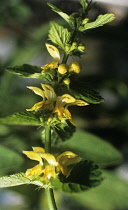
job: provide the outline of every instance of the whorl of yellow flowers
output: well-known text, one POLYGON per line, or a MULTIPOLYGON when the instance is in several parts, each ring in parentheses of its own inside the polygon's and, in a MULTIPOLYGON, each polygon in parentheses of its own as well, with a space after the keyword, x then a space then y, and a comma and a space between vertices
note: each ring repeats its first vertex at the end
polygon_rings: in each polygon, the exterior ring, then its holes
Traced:
POLYGON ((60 173, 61 173, 66 176, 66 177, 70 175, 70 170, 68 167, 69 165, 74 164, 75 164, 81 161, 81 158, 77 155, 74 153, 70 151, 63 152, 62 154, 56 157, 53 155, 49 153, 45 153, 45 149, 41 147, 33 147, 33 151, 23 151, 23 152, 29 159, 34 160, 39 162, 37 165, 32 168, 26 170, 25 177, 27 178, 34 179, 38 179, 41 181, 48 181, 52 178, 55 178, 59 172, 60 173))
POLYGON ((37 87, 33 87, 29 86, 28 88, 34 92, 36 94, 42 97, 43 100, 35 104, 32 108, 28 109, 25 110, 30 111, 47 110, 51 111, 50 112, 50 113, 55 114, 58 119, 61 120, 64 118, 68 119, 72 124, 72 117, 70 112, 68 109, 69 106, 77 105, 78 106, 85 106, 89 104, 87 103, 82 100, 78 100, 74 98, 74 97, 69 94, 65 94, 61 96, 57 96, 53 88, 49 85, 45 84, 41 84, 43 90, 37 87))

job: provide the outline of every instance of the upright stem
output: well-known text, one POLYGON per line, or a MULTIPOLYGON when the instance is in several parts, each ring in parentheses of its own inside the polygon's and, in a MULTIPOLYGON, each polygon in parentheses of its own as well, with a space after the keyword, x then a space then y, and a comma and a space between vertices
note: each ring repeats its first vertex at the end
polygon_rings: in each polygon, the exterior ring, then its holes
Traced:
MULTIPOLYGON (((63 63, 67 64, 66 63, 68 59, 69 55, 70 54, 65 53, 64 54, 62 62, 63 63)), ((77 32, 78 31, 74 30, 71 38, 71 45, 73 43, 77 32)))
MULTIPOLYGON (((49 188, 46 188, 45 191, 48 202, 49 210, 57 210, 57 208, 54 196, 53 189, 49 188)), ((51 130, 50 126, 46 126, 45 129, 45 152, 47 153, 51 153, 51 130)))
POLYGON ((45 129, 45 151, 46 153, 50 153, 51 151, 51 130, 50 126, 46 126, 45 129))
POLYGON ((69 55, 65 53, 63 58, 62 63, 66 63, 69 56, 69 55))
POLYGON ((57 210, 57 208, 54 196, 53 189, 49 188, 46 188, 45 191, 48 202, 49 210, 57 210))

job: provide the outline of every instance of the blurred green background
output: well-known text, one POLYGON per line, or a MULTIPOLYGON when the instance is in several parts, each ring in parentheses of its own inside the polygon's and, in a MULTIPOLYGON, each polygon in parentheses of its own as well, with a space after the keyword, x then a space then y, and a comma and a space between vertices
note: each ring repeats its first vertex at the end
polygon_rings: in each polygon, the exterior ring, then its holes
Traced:
MULTIPOLYGON (((106 183, 106 191, 101 192, 89 191, 87 195, 80 195, 77 199, 74 195, 69 197, 60 193, 55 194, 61 210, 68 210, 124 210, 128 209, 128 202, 125 196, 127 194, 128 180, 128 112, 128 27, 128 11, 126 6, 96 3, 89 15, 92 20, 98 15, 110 12, 114 12, 117 18, 111 23, 97 29, 89 30, 83 35, 82 40, 86 47, 86 54, 82 56, 80 60, 82 67, 82 71, 80 75, 81 80, 87 82, 91 87, 100 92, 101 96, 105 99, 105 102, 99 105, 91 105, 87 107, 71 107, 73 118, 78 128, 88 131, 101 137, 112 143, 115 147, 123 153, 124 161, 118 166, 109 167, 107 171, 114 171, 121 178, 113 179, 111 183, 106 183), (111 186, 111 188, 107 189, 107 186, 111 186)), ((48 42, 47 37, 49 26, 49 22, 54 20, 63 25, 67 24, 47 6, 47 2, 52 3, 69 14, 77 10, 80 6, 78 1, 58 0, 51 1, 33 0, 2 0, 0 7, 0 117, 5 117, 15 112, 22 111, 32 106, 39 99, 29 91, 25 86, 34 85, 38 85, 40 81, 35 79, 25 79, 6 72, 6 68, 17 65, 21 65, 25 63, 41 66, 53 60, 45 49, 45 43, 48 42)), ((0 166, 0 176, 6 175, 11 173, 25 171, 28 167, 28 163, 24 158, 22 154, 22 150, 30 150, 31 146, 41 146, 40 139, 40 129, 27 126, 12 126, 0 125, 0 151, 1 155, 0 166)), ((8 189, 0 189, 0 210, 24 209, 29 210, 47 209, 44 194, 33 186, 22 186, 8 189)), ((108 174, 108 177, 113 175, 108 174)))

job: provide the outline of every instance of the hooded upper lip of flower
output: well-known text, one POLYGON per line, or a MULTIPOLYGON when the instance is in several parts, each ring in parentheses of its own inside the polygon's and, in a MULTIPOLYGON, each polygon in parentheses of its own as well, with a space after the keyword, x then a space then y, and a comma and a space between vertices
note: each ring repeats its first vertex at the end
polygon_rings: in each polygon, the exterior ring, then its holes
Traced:
POLYGON ((29 178, 35 178, 41 175, 40 180, 42 180, 42 181, 51 179, 51 177, 55 178, 57 174, 57 172, 62 172, 65 176, 69 176, 70 175, 70 171, 68 168, 69 165, 77 163, 82 160, 81 159, 81 158, 73 152, 69 151, 64 152, 56 158, 51 154, 49 153, 45 153, 45 152, 44 148, 40 147, 33 147, 33 151, 23 151, 23 152, 26 156, 32 160, 38 161, 39 163, 39 164, 30 169, 27 169, 25 176, 29 178), (47 163, 45 166, 44 161, 44 160, 48 162, 47 163), (43 177, 42 175, 43 173, 43 177))
POLYGON ((71 114, 69 110, 68 109, 69 106, 77 105, 80 106, 84 106, 89 104, 85 102, 84 101, 75 99, 75 98, 68 94, 63 94, 65 95, 59 96, 57 97, 56 104, 55 108, 53 112, 58 114, 57 115, 57 116, 59 120, 63 120, 62 119, 63 116, 70 120, 71 122, 72 123, 73 123, 72 120, 71 114))
POLYGON ((58 68, 58 66, 60 59, 60 54, 57 48, 54 46, 46 43, 46 47, 50 55, 53 57, 54 61, 47 64, 41 67, 42 69, 57 68, 58 68))
POLYGON ((29 111, 38 110, 42 110, 46 109, 53 110, 54 106, 53 104, 56 98, 56 95, 54 89, 49 85, 45 84, 41 84, 41 85, 44 90, 41 89, 37 87, 34 87, 28 86, 29 90, 30 89, 36 94, 42 97, 43 99, 43 100, 35 104, 32 108, 28 109, 25 110, 29 111))

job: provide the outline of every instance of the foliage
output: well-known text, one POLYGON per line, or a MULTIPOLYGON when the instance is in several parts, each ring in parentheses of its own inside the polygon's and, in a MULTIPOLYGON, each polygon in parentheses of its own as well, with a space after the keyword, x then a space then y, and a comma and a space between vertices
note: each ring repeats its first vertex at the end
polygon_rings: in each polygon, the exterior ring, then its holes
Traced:
POLYGON ((94 209, 99 209, 110 210, 123 208, 127 208, 128 206, 128 198, 127 191, 128 183, 124 180, 118 176, 114 173, 106 171, 104 171, 103 174, 104 180, 101 185, 86 192, 78 194, 73 196, 74 201, 76 201, 84 207, 94 209), (93 197, 93 201, 92 203, 92 199, 93 197))
POLYGON ((101 166, 102 167, 113 165, 118 163, 121 162, 122 158, 122 156, 120 152, 109 143, 99 137, 94 135, 87 132, 79 131, 77 131, 69 140, 61 144, 61 150, 64 150, 69 149, 78 154, 83 158, 89 160, 94 160, 95 158, 95 163, 101 166), (78 140, 79 138, 79 142, 78 140))

